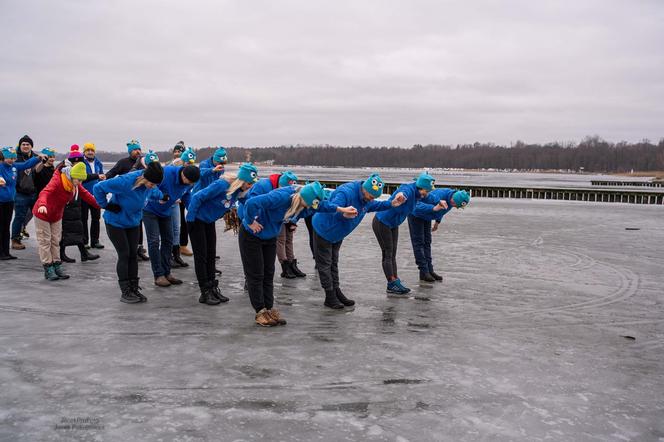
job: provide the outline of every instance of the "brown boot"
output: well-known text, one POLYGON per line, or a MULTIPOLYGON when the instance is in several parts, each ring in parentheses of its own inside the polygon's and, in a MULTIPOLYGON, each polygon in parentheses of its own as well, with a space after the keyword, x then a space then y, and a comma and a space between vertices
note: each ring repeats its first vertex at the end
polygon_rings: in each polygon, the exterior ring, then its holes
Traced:
POLYGON ((170 274, 165 276, 166 280, 172 285, 178 285, 183 283, 183 281, 174 277, 170 274))
POLYGON ((180 246, 179 250, 181 255, 188 256, 193 256, 193 252, 185 246, 180 246))
POLYGON ((12 240, 11 243, 11 248, 15 250, 23 250, 25 249, 25 245, 24 245, 19 241, 21 240, 12 240))
POLYGON ((286 325, 287 321, 283 318, 278 310, 274 308, 267 310, 267 314, 269 315, 271 319, 275 321, 277 325, 286 325))
POLYGON ((277 322, 272 319, 268 312, 264 307, 263 309, 258 312, 255 317, 255 322, 259 325, 265 327, 269 327, 277 325, 277 322))
POLYGON ((167 287, 171 285, 171 284, 167 278, 163 276, 160 276, 156 278, 154 284, 160 287, 167 287))

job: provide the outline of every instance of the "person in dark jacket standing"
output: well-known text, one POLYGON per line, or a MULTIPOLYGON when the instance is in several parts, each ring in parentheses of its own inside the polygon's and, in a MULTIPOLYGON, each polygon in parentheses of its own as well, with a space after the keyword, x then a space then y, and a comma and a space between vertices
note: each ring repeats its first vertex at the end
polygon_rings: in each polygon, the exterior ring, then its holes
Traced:
MULTIPOLYGON (((127 148, 129 156, 121 159, 106 173, 106 178, 110 179, 116 176, 125 174, 132 171, 144 169, 144 164, 141 160, 141 147, 140 142, 136 140, 133 140, 127 143, 127 148)), ((143 229, 142 222, 139 231, 139 243, 137 251, 137 256, 143 261, 149 261, 149 258, 143 245, 143 229)))
MULTIPOLYGON (((83 225, 83 240, 86 247, 100 249, 105 247, 99 242, 100 226, 100 219, 101 211, 91 206, 84 202, 81 202, 81 218, 83 225), (88 218, 90 218, 90 225, 88 231, 88 218)), ((104 171, 102 162, 96 156, 96 147, 94 143, 89 142, 84 144, 84 162, 89 179, 83 185, 86 190, 91 193, 95 184, 106 178, 104 171)))
MULTIPOLYGON (((11 226, 12 249, 17 250, 22 250, 26 248, 21 242, 27 223, 31 217, 31 212, 37 196, 35 189, 33 178, 33 168, 29 168, 22 171, 18 176, 16 187, 16 193, 14 209, 14 219, 11 226)), ((32 152, 34 145, 33 140, 26 134, 19 140, 16 152, 16 162, 26 162, 36 155, 32 152)))

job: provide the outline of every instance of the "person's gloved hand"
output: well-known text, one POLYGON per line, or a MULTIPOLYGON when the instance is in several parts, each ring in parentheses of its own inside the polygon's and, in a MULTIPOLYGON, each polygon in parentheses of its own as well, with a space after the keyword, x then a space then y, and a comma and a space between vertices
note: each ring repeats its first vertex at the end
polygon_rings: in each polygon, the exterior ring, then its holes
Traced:
POLYGON ((163 196, 161 200, 160 201, 161 204, 164 204, 170 200, 170 196, 166 193, 163 193, 163 196))
POLYGON ((120 212, 122 208, 119 204, 111 202, 110 202, 106 204, 105 210, 106 210, 113 213, 118 213, 120 212))

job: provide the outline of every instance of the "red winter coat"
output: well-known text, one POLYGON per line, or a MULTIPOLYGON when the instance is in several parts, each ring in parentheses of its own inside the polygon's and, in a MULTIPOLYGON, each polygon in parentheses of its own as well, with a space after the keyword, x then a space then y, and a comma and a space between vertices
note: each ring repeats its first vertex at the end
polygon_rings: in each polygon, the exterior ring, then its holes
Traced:
MULTIPOLYGON (((60 221, 62 219, 65 206, 73 199, 74 193, 66 190, 63 185, 60 171, 56 170, 48 184, 40 193, 34 205, 32 213, 36 217, 46 222, 53 223, 60 221), (46 214, 38 213, 38 207, 44 206, 48 209, 46 214)), ((95 199, 80 183, 78 189, 80 198, 92 207, 100 208, 95 199)))

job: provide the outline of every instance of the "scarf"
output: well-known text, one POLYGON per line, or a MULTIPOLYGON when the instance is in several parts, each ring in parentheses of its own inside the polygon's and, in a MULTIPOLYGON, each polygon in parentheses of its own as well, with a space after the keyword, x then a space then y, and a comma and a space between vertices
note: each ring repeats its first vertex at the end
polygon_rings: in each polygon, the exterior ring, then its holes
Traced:
POLYGON ((78 186, 74 186, 72 181, 71 174, 71 165, 66 167, 62 168, 60 178, 61 176, 61 181, 64 189, 68 192, 73 193, 74 198, 72 199, 77 199, 78 190, 78 186))

